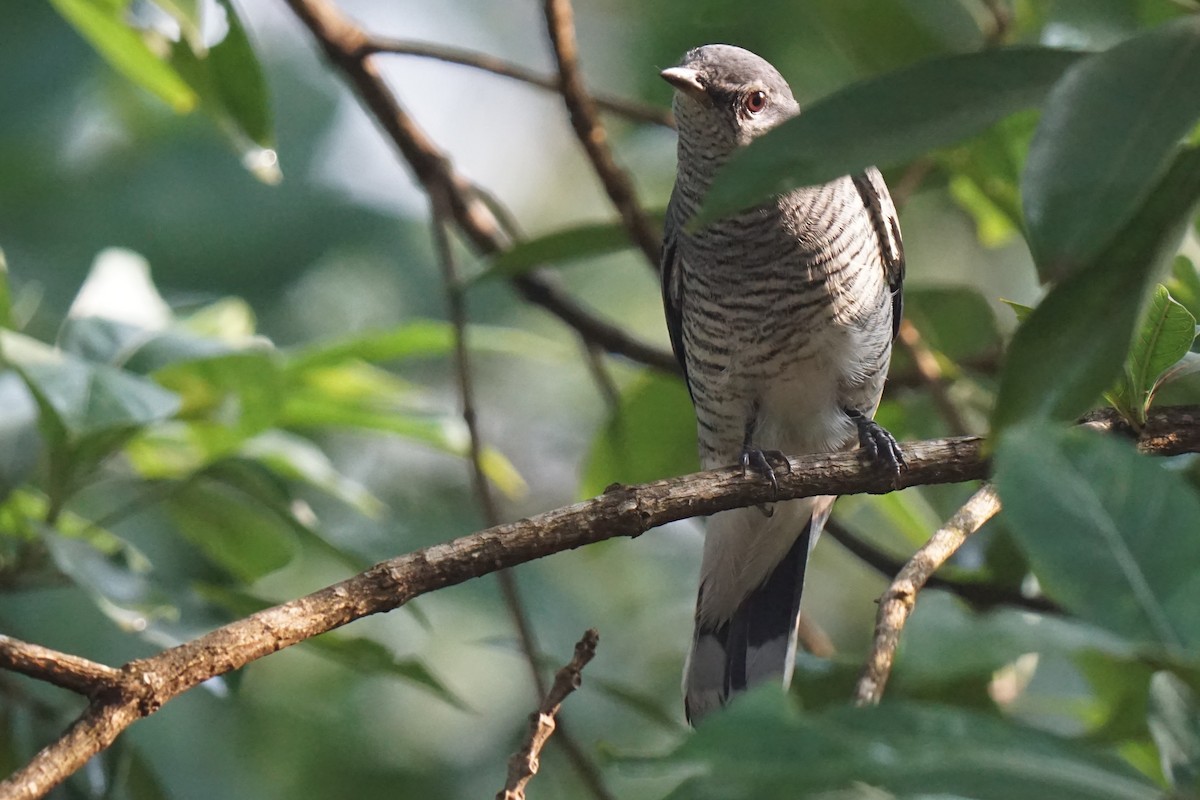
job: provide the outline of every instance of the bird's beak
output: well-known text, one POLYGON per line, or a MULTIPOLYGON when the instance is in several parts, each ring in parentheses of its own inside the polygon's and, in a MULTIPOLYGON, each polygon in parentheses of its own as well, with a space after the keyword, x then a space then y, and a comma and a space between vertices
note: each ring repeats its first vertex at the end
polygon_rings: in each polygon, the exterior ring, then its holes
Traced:
POLYGON ((679 91, 705 105, 711 104, 711 99, 707 92, 698 72, 694 69, 683 67, 673 67, 661 71, 660 76, 679 91))

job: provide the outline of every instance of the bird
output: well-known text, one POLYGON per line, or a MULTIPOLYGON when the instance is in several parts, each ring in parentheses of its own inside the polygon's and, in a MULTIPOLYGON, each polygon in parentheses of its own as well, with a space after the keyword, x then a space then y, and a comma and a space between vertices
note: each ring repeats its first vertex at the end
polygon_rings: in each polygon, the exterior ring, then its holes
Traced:
MULTIPOLYGON (((896 438, 872 419, 879 405, 901 316, 905 261, 897 212, 881 173, 874 167, 823 184, 792 189, 756 207, 694 230, 689 226, 717 172, 739 148, 801 112, 788 83, 774 66, 754 53, 732 45, 712 44, 688 50, 679 64, 660 73, 674 88, 673 109, 678 129, 677 174, 664 222, 661 282, 667 328, 696 412, 699 458, 704 469, 738 465, 778 487, 778 470, 791 469, 783 453, 831 453, 858 447, 868 460, 899 475, 905 460, 896 438)), ((809 556, 837 498, 822 495, 721 512, 709 518, 702 557, 693 638, 683 675, 684 713, 693 725, 751 687, 773 679, 789 687, 794 666, 801 593, 809 556)))

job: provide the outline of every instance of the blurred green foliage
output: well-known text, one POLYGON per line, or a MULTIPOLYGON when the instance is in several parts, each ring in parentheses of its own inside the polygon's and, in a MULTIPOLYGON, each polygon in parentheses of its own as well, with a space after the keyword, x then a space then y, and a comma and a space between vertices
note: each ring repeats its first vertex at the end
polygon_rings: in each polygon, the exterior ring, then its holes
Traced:
MULTIPOLYGON (((561 663, 585 626, 601 630, 600 652, 565 711, 569 727, 618 797, 1193 797, 1200 789, 1197 470, 1193 456, 1156 460, 1061 423, 1107 399, 1137 428, 1152 404, 1196 402, 1197 231, 1200 17, 1190 0, 815 0, 758 2, 576 3, 582 62, 590 85, 664 105, 670 93, 655 74, 695 44, 727 40, 756 50, 781 68, 810 112, 753 146, 723 180, 730 204, 879 161, 898 196, 909 257, 906 311, 946 380, 944 398, 973 433, 995 433, 997 483, 1006 508, 949 565, 955 577, 1054 599, 1062 614, 973 609, 947 593, 925 592, 909 625, 883 707, 845 708, 872 625, 881 578, 830 542, 817 549, 805 610, 834 640, 834 658, 801 657, 791 698, 757 691, 694 735, 683 726, 676 685, 688 637, 699 539, 696 522, 560 555, 517 570, 545 665, 561 663)), ((0 632, 118 665, 273 603, 311 591, 381 559, 479 529, 438 271, 430 253, 426 202, 285 6, 210 0, 60 0, 5 9, 0 140, 0 482, 0 632)), ((693 471, 697 464, 687 391, 677 379, 582 349, 573 332, 520 302, 502 278, 542 265, 597 313, 665 348, 655 276, 626 244, 552 96, 459 67, 380 56, 389 84, 461 168, 496 193, 529 236, 490 262, 461 253, 470 273, 468 347, 478 388, 486 473, 514 519, 622 484, 693 471)), ((445 591, 215 679, 134 728, 54 795, 73 798, 479 797, 496 793, 535 696, 495 583, 486 579, 445 591)), ((545 69, 537 3, 497 11, 487 3, 345 4, 372 32, 472 47, 545 69)), ((879 548, 902 554, 963 502, 972 487, 946 486, 839 502, 837 519, 879 548)), ((15 770, 79 713, 78 698, 12 674, 0 674, 0 768, 15 770)), ((665 207, 673 173, 672 136, 613 118, 612 142, 650 210, 665 207)), ((880 420, 907 439, 946 435, 950 427, 906 352, 898 352, 880 420)), ((586 796, 578 777, 552 742, 530 792, 544 798, 586 796)))

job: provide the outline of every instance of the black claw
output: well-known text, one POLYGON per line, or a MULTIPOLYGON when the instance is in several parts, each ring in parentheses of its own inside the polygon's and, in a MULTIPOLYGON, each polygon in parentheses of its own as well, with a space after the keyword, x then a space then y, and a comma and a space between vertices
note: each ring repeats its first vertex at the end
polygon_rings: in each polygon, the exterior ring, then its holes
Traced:
POLYGON ((778 463, 790 473, 791 468, 786 456, 781 450, 763 449, 747 445, 742 450, 740 461, 743 468, 743 476, 748 470, 752 469, 763 477, 769 480, 776 494, 778 493, 778 480, 772 461, 778 463))
POLYGON ((860 446, 865 452, 869 460, 883 466, 897 476, 906 466, 902 451, 895 437, 880 425, 856 410, 846 410, 847 414, 857 427, 860 446))

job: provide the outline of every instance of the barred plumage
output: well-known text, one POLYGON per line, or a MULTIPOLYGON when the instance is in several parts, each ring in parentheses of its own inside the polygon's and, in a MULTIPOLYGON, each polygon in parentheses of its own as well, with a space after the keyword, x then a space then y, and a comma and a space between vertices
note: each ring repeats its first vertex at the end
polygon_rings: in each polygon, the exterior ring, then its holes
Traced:
MULTIPOLYGON (((714 174, 737 148, 800 111, 784 79, 766 61, 738 47, 711 45, 690 51, 679 66, 662 73, 677 89, 675 111, 679 126, 679 168, 665 226, 662 280, 668 327, 696 408, 701 462, 708 468, 741 462, 771 473, 764 452, 830 452, 862 442, 894 469, 901 464, 894 439, 870 420, 880 400, 900 310, 903 256, 895 209, 878 170, 787 193, 760 207, 689 234, 683 227, 700 205, 714 174)), ((778 503, 771 509, 745 509, 714 515, 709 523, 697 604, 695 637, 684 678, 685 704, 691 721, 724 704, 733 693, 773 676, 790 681, 800 596, 808 556, 834 501, 825 496, 778 503)))

